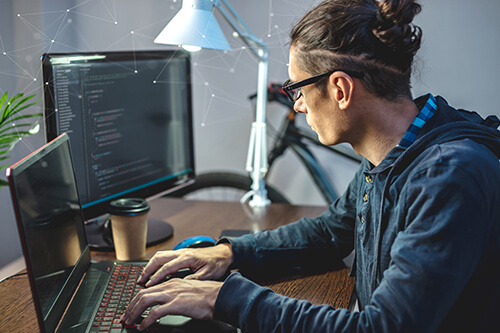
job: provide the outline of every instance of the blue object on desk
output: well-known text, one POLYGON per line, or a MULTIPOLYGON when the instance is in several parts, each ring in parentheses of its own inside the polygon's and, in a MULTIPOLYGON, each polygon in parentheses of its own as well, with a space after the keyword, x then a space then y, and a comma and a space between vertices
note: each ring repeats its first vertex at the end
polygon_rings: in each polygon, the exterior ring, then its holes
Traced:
POLYGON ((178 243, 172 250, 176 250, 184 248, 196 248, 207 247, 215 245, 216 241, 216 240, 208 236, 194 236, 185 239, 178 243))

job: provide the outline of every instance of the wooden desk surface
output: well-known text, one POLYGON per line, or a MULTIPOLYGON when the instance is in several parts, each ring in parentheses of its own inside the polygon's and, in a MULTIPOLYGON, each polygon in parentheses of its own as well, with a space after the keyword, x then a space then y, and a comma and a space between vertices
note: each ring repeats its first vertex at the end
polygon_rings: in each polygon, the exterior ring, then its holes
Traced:
MULTIPOLYGON (((324 211, 325 207, 294 206, 279 204, 273 204, 267 207, 261 212, 254 212, 246 206, 233 202, 186 201, 181 199, 167 199, 161 198, 151 202, 151 217, 166 221, 174 227, 174 237, 162 243, 148 248, 147 257, 150 258, 156 251, 171 249, 180 241, 188 237, 198 235, 207 235, 217 239, 223 229, 257 229, 262 230, 275 228, 281 225, 291 223, 303 216, 316 217, 324 211)), ((316 304, 328 304, 340 309, 348 307, 354 284, 354 279, 348 277, 349 270, 344 268, 332 272, 282 279, 264 284, 280 294, 300 299, 304 299, 316 304)), ((27 275, 13 277, 0 283, 0 331, 11 332, 21 331, 26 332, 36 332, 38 328, 27 275)), ((104 252, 92 251, 92 258, 97 261, 106 260, 115 260, 114 252, 104 252)))

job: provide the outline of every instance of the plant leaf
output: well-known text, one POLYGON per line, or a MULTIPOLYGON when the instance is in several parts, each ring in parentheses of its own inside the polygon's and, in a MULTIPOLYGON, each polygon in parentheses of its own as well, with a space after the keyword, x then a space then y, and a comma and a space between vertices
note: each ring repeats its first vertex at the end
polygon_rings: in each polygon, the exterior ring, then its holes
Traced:
MULTIPOLYGON (((30 95, 23 98, 22 97, 25 95, 21 93, 22 94, 18 94, 19 98, 22 98, 16 103, 16 104, 13 108, 13 109, 17 109, 20 105, 24 104, 29 100, 35 97, 35 95, 30 95)), ((13 102, 10 103, 13 104, 13 102)))
MULTIPOLYGON (((6 91, 3 96, 0 99, 0 106, 2 106, 8 98, 8 94, 6 91)), ((3 106, 2 109, 3 111, 3 106)))
POLYGON ((12 136, 10 136, 6 134, 2 134, 4 135, 0 135, 0 144, 3 144, 14 141, 14 140, 18 138, 15 136, 10 135, 12 136))
POLYGON ((13 140, 13 141, 9 143, 8 148, 1 151, 0 150, 0 155, 4 155, 8 153, 15 144, 17 141, 18 140, 13 140))
POLYGON ((15 134, 19 129, 29 127, 32 125, 28 123, 23 123, 25 124, 19 124, 13 125, 2 130, 0 130, 0 136, 1 136, 5 134, 11 134, 9 133, 15 134))
POLYGON ((11 117, 10 122, 20 120, 18 119, 31 118, 36 117, 40 117, 44 114, 40 113, 35 113, 37 114, 31 114, 21 115, 14 118, 12 118, 11 117))
POLYGON ((4 122, 10 118, 11 117, 23 110, 34 105, 38 103, 38 101, 35 101, 35 102, 25 105, 16 104, 16 106, 9 109, 7 111, 2 119, 0 119, 0 124, 4 122))
POLYGON ((17 100, 23 96, 23 94, 18 94, 7 100, 7 102, 3 104, 2 110, 3 108, 2 114, 0 119, 0 123, 4 121, 4 120, 8 118, 14 103, 17 100))
POLYGON ((9 117, 13 116, 13 115, 18 113, 23 110, 36 104, 40 101, 38 100, 29 104, 22 105, 21 102, 26 101, 35 96, 33 95, 25 99, 24 99, 17 104, 16 105, 10 112, 9 117))
POLYGON ((8 133, 4 133, 1 135, 0 136, 0 140, 7 139, 12 137, 13 138, 19 138, 30 134, 29 131, 16 131, 18 132, 8 133))
POLYGON ((24 94, 20 93, 11 98, 3 105, 3 109, 2 114, 0 118, 0 123, 4 121, 13 115, 21 111, 26 108, 38 103, 38 100, 29 104, 25 103, 36 96, 35 95, 31 95, 23 98, 24 94))
MULTIPOLYGON (((18 113, 21 111, 38 103, 40 101, 29 101, 35 97, 35 95, 30 95, 25 97, 23 93, 19 93, 9 99, 7 91, 6 91, 0 99, 0 150, 0 161, 8 159, 7 153, 11 151, 20 138, 32 134, 28 131, 19 129, 27 127, 31 129, 34 125, 38 124, 38 120, 34 121, 32 125, 28 122, 22 122, 16 125, 15 122, 30 118, 41 117, 41 113, 23 115, 18 113)), ((0 187, 8 184, 5 180, 0 179, 0 187)), ((0 166, 0 170, 9 166, 8 165, 0 166)))
POLYGON ((23 124, 19 124, 13 125, 9 127, 3 128, 5 129, 0 130, 0 136, 4 133, 10 131, 17 131, 18 128, 26 127, 30 127, 31 128, 33 124, 27 123, 21 123, 23 124))

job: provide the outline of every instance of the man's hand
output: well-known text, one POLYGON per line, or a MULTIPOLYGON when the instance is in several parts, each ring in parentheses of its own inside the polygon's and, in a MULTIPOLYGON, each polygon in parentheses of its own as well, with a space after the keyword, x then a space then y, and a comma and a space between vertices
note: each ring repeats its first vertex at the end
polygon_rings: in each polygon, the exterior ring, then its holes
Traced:
POLYGON ((128 325, 133 325, 141 314, 149 307, 157 305, 137 328, 140 332, 156 322, 156 320, 166 315, 181 315, 197 319, 213 319, 213 311, 218 293, 222 286, 222 282, 210 281, 199 281, 174 278, 159 285, 141 290, 132 301, 121 318, 121 321, 128 325))
POLYGON ((174 273, 183 268, 188 268, 195 273, 184 278, 190 280, 205 280, 222 278, 232 262, 232 253, 230 244, 220 244, 213 247, 190 249, 182 249, 174 251, 160 251, 156 253, 146 266, 142 275, 138 282, 143 284, 147 287, 153 286, 164 280, 167 276, 174 273))

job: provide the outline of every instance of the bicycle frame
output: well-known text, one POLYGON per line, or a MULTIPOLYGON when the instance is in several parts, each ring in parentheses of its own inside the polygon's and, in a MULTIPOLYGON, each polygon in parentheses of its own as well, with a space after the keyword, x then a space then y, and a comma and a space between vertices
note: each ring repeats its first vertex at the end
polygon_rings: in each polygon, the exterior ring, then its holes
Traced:
POLYGON ((324 169, 318 161, 316 157, 304 141, 305 139, 310 144, 323 148, 357 162, 361 162, 361 158, 349 149, 341 146, 328 146, 324 145, 315 137, 297 127, 295 122, 296 118, 296 114, 293 110, 289 110, 288 116, 282 124, 278 135, 274 142, 273 147, 268 155, 268 168, 270 169, 276 159, 282 155, 287 148, 291 148, 296 154, 302 162, 311 176, 316 186, 327 203, 332 203, 340 196, 334 188, 324 169))
MULTIPOLYGON (((289 148, 296 154, 311 176, 320 193, 327 203, 333 203, 339 196, 327 174, 310 148, 312 144, 357 162, 361 162, 361 158, 350 149, 343 146, 324 146, 311 131, 306 131, 296 126, 296 114, 293 109, 293 104, 282 90, 280 84, 270 84, 268 90, 268 101, 275 101, 287 107, 288 113, 280 125, 280 129, 267 156, 269 170, 276 160, 289 148)), ((198 198, 214 200, 214 194, 217 199, 230 200, 235 191, 244 196, 239 198, 240 202, 246 202, 251 184, 251 179, 246 175, 228 172, 212 172, 198 175, 195 183, 172 193, 168 196, 179 197, 191 196, 198 194, 198 198), (241 191, 247 194, 243 195, 241 191)), ((266 185, 270 199, 274 202, 289 202, 276 188, 266 185)), ((256 94, 248 96, 250 100, 255 98, 256 94)))

